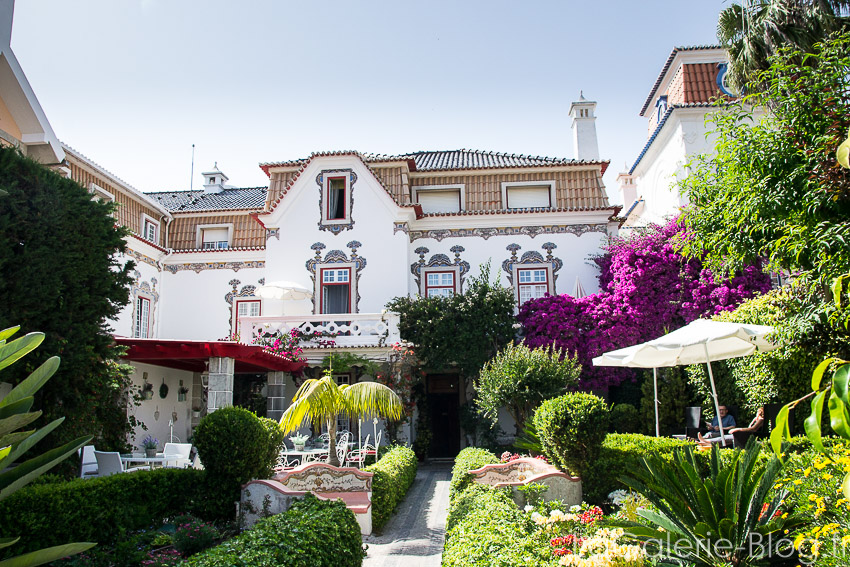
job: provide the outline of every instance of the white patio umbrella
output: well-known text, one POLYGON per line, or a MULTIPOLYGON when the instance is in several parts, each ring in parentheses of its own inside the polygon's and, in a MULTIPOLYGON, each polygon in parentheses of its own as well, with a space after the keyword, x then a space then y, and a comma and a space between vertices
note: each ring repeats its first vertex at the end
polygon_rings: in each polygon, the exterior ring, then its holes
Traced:
POLYGON ((309 299, 313 297, 313 293, 311 289, 298 283, 280 280, 280 281, 271 282, 259 287, 255 291, 255 295, 265 299, 290 300, 296 300, 309 299))
POLYGON ((577 275, 572 296, 577 299, 585 297, 587 294, 584 289, 578 276, 577 275))
MULTIPOLYGON (((719 402, 710 362, 745 356, 758 351, 769 351, 778 347, 764 338, 773 331, 773 327, 761 325, 754 325, 698 319, 679 329, 661 337, 635 346, 606 353, 594 359, 594 365, 603 366, 618 366, 651 368, 707 363, 715 409, 722 439, 724 434, 722 423, 719 417, 719 402)), ((656 411, 657 413, 657 382, 656 383, 656 411)), ((656 414, 656 430, 658 434, 657 414, 656 414)))

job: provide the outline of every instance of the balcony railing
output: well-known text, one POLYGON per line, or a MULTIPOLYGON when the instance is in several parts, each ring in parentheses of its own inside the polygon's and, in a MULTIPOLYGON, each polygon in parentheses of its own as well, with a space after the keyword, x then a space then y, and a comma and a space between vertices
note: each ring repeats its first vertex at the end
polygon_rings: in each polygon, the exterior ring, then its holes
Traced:
POLYGON ((337 347, 370 347, 390 345, 401 341, 399 330, 399 314, 392 312, 378 313, 296 315, 298 316, 241 317, 239 321, 239 333, 242 341, 250 340, 249 337, 255 337, 261 329, 263 333, 289 333, 294 328, 308 335, 319 333, 318 338, 302 344, 306 347, 320 347, 323 341, 333 340, 337 347))

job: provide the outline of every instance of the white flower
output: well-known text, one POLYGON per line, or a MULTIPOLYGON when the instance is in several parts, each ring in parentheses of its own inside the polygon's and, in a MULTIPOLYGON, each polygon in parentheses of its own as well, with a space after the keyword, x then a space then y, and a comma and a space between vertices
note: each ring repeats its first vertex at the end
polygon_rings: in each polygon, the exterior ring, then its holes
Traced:
POLYGON ((581 506, 579 505, 574 505, 570 507, 569 511, 574 513, 582 511, 581 510, 581 506))
POLYGON ((526 513, 531 512, 534 508, 534 507, 530 505, 526 505, 524 508, 524 510, 526 513))

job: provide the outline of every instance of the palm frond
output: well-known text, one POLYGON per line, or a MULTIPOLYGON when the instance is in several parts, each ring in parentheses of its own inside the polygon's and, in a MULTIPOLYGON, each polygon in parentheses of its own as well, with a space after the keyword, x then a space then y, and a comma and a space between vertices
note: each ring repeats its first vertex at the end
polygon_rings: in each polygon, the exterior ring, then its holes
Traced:
POLYGON ((350 386, 341 391, 343 402, 344 412, 350 417, 362 417, 366 418, 379 417, 384 417, 394 421, 401 420, 403 413, 403 405, 397 394, 385 385, 374 382, 361 382, 350 386))
POLYGON ((295 395, 290 406, 286 410, 281 418, 280 423, 285 434, 293 432, 311 423, 315 426, 319 427, 326 422, 335 419, 342 409, 342 403, 340 389, 332 378, 324 377, 320 379, 308 379, 301 386, 295 395))

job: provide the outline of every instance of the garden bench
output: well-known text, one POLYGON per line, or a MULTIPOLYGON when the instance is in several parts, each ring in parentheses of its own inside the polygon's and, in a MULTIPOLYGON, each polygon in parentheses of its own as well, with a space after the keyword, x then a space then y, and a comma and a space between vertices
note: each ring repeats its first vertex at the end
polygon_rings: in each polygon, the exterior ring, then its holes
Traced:
POLYGON ((473 477, 473 482, 498 487, 510 487, 515 501, 521 506, 524 504, 524 496, 517 491, 516 487, 533 483, 539 483, 550 487, 542 495, 545 501, 556 500, 561 500, 567 505, 579 505, 582 501, 581 479, 567 475, 554 466, 541 459, 524 457, 503 463, 487 464, 480 468, 468 471, 473 477))
POLYGON ((283 512, 288 509, 292 500, 309 492, 321 499, 328 500, 341 499, 355 515, 363 535, 371 535, 372 527, 371 509, 372 483, 372 473, 364 472, 352 467, 336 467, 323 463, 305 463, 290 470, 282 471, 269 480, 254 480, 243 486, 240 506, 246 527, 253 525, 259 518, 283 512))

